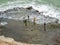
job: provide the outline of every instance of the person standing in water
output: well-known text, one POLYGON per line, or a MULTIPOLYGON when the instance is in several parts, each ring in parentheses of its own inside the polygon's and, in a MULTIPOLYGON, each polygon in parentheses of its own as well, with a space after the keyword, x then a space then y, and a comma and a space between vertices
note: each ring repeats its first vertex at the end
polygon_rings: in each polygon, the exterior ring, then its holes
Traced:
POLYGON ((44 21, 44 31, 46 31, 46 23, 44 21))
POLYGON ((36 24, 36 17, 34 17, 33 21, 34 19, 34 27, 36 24))
POLYGON ((29 14, 28 16, 28 23, 29 21, 29 14))

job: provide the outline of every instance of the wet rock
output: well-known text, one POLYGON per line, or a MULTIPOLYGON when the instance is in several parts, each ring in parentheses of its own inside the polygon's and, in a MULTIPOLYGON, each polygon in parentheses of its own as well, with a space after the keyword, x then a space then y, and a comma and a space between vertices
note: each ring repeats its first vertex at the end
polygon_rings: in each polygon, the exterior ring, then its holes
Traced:
POLYGON ((4 13, 7 13, 9 11, 4 11, 4 13))
POLYGON ((39 12, 37 9, 36 12, 39 12))
MULTIPOLYGON (((46 23, 51 23, 51 22, 58 23, 58 20, 52 17, 45 16, 43 15, 43 12, 40 12, 39 11, 32 8, 32 6, 29 7, 23 8, 22 7, 15 7, 11 9, 8 9, 8 10, 4 11, 4 13, 6 13, 6 16, 8 16, 8 17, 13 17, 11 18, 12 19, 12 18, 16 18, 19 19, 22 18, 23 16, 26 16, 27 17, 27 15, 29 15, 31 16, 34 15, 34 16, 37 16, 38 19, 38 16, 39 16, 39 20, 38 21, 39 23, 41 22, 42 23, 46 22, 46 23), (39 22, 39 21, 41 21, 39 22), (28 9, 28 10, 27 10, 28 9)), ((3 12, 0 13, 3 15, 3 12)), ((5 15, 4 15, 5 16, 5 15)))
POLYGON ((8 9, 7 12, 15 11, 13 9, 8 9))
POLYGON ((43 12, 39 12, 39 14, 43 15, 43 12))
POLYGON ((32 6, 28 7, 25 9, 31 10, 32 8, 32 6))
POLYGON ((22 8, 18 7, 16 7, 11 10, 17 11, 22 8))

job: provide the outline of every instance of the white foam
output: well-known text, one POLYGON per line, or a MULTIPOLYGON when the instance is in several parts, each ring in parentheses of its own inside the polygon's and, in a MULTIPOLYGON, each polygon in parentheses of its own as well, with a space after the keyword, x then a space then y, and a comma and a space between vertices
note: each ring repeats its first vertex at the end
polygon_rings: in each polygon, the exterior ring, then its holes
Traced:
POLYGON ((5 22, 1 22, 0 25, 3 26, 9 23, 5 22))

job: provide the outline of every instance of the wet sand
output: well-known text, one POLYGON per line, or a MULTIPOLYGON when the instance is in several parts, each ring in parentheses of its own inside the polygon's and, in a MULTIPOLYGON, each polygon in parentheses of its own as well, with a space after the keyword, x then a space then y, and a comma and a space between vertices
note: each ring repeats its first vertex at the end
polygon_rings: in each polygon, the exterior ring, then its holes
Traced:
POLYGON ((17 41, 25 43, 38 44, 53 44, 54 43, 51 39, 51 37, 52 39, 55 34, 60 32, 60 30, 59 32, 60 28, 56 28, 54 27, 52 28, 50 24, 45 25, 47 26, 46 29, 48 30, 44 31, 44 25, 42 24, 43 25, 38 25, 38 24, 35 26, 34 27, 32 22, 31 21, 27 27, 25 26, 24 25, 23 21, 19 21, 11 20, 7 20, 8 24, 4 26, 0 27, 0 35, 4 35, 5 37, 9 37, 13 38, 17 41))

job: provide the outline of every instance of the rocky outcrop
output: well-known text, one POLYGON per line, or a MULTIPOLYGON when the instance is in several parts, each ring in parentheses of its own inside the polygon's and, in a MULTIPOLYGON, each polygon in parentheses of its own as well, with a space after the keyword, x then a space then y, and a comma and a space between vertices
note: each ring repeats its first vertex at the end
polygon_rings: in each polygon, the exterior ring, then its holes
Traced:
POLYGON ((16 20, 14 19, 21 20, 22 20, 25 15, 26 19, 29 14, 31 22, 35 15, 37 17, 35 18, 39 21, 35 21, 37 22, 41 23, 39 22, 44 23, 44 22, 47 23, 53 23, 51 22, 56 23, 58 23, 59 20, 55 18, 47 16, 44 16, 43 13, 45 12, 39 12, 39 11, 34 9, 30 6, 31 7, 22 8, 24 7, 16 7, 11 9, 5 10, 7 11, 0 12, 0 14, 5 18, 12 19, 16 20), (27 9, 28 9, 28 10, 27 11, 27 9), (39 19, 38 20, 38 18, 39 18, 39 19))
POLYGON ((33 9, 31 5, 30 7, 25 8, 29 10, 33 9))

